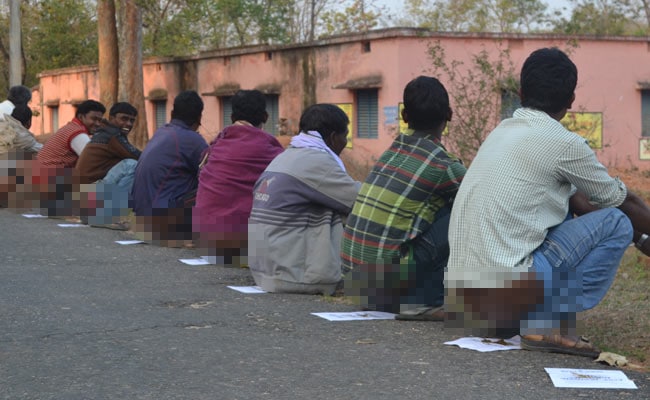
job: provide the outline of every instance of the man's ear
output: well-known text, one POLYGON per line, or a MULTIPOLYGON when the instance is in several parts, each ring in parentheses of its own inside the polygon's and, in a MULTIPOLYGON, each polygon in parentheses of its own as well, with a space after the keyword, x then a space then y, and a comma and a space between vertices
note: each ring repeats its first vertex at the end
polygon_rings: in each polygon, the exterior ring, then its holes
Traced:
POLYGON ((266 123, 268 119, 269 115, 268 112, 265 111, 264 113, 263 120, 262 118, 263 123, 266 123))
POLYGON ((575 93, 575 91, 572 95, 571 99, 568 104, 567 107, 567 109, 571 109, 576 97, 575 93))
POLYGON ((449 107, 448 114, 446 120, 447 122, 448 120, 448 122, 452 120, 453 114, 453 110, 450 108, 449 107))

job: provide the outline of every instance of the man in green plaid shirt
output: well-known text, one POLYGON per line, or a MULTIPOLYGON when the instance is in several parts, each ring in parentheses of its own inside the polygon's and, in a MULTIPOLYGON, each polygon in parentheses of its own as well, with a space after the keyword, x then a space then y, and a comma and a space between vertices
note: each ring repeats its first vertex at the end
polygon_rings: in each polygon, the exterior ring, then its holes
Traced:
POLYGON ((466 170, 459 159, 448 153, 441 143, 441 135, 452 116, 447 90, 436 78, 421 76, 409 82, 404 91, 404 109, 401 116, 409 125, 409 132, 401 133, 386 152, 380 158, 363 184, 347 222, 342 242, 343 270, 347 273, 345 285, 346 296, 356 299, 361 306, 368 309, 398 313, 397 319, 422 320, 442 320, 444 296, 443 279, 449 253, 447 234, 452 203, 466 170))

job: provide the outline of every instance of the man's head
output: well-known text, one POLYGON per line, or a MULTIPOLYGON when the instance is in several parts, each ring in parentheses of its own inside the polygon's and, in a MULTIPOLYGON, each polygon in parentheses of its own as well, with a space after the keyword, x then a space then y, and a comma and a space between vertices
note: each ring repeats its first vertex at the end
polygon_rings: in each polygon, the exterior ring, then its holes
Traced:
POLYGON ((109 123, 119 128, 122 133, 127 134, 131 131, 135 123, 137 115, 137 111, 135 107, 130 104, 126 102, 119 102, 114 104, 111 108, 109 112, 109 123))
POLYGON ((25 128, 29 130, 31 128, 33 112, 27 105, 21 104, 20 105, 16 105, 11 115, 14 118, 20 122, 25 128))
POLYGON ((347 139, 349 119, 345 113, 337 106, 330 104, 316 104, 307 108, 303 113, 300 119, 299 128, 301 132, 316 131, 320 133, 322 138, 331 150, 337 154, 340 154, 347 144, 347 139))
POLYGON ((403 119, 408 122, 409 128, 417 130, 430 130, 444 127, 444 123, 451 120, 452 112, 449 103, 449 97, 447 92, 443 85, 436 78, 424 76, 419 76, 408 83, 405 88, 403 94, 404 108, 402 112, 403 119))
POLYGON ((101 125, 102 117, 106 110, 104 105, 94 100, 86 100, 80 104, 77 108, 75 116, 77 117, 88 130, 91 133, 95 132, 101 125))
POLYGON ((202 113, 204 106, 204 104, 197 92, 189 90, 190 91, 184 91, 180 93, 175 97, 173 107, 171 114, 172 119, 177 119, 186 123, 191 129, 196 130, 200 126, 202 113))
POLYGON ((21 85, 10 87, 7 99, 14 104, 14 106, 22 105, 26 105, 30 102, 32 98, 32 92, 28 87, 21 85))
POLYGON ((239 120, 243 120, 248 122, 257 127, 261 127, 268 119, 268 114, 266 111, 266 98, 264 94, 257 90, 239 90, 232 98, 232 110, 231 119, 233 123, 239 120))
POLYGON ((533 52, 526 60, 522 68, 520 77, 521 89, 520 93, 522 106, 546 112, 550 115, 561 119, 572 104, 575 97, 574 93, 577 83, 577 68, 564 52, 556 48, 543 48, 533 52))

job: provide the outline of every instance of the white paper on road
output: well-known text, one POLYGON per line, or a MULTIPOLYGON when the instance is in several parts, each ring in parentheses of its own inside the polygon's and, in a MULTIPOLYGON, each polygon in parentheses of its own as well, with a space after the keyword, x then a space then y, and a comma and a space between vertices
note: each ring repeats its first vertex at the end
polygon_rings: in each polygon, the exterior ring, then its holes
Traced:
POLYGON ((206 260, 202 258, 199 258, 195 259, 179 259, 179 261, 185 264, 195 266, 205 265, 209 265, 210 263, 206 260))
POLYGON ((357 311, 355 312, 331 312, 311 313, 311 314, 325 319, 329 321, 342 321, 365 320, 386 320, 395 319, 395 314, 385 312, 373 311, 357 311))
POLYGON ((517 350, 521 349, 520 340, 520 336, 517 335, 509 339, 486 338, 474 337, 467 337, 458 339, 453 341, 445 342, 446 345, 455 345, 467 349, 475 350, 481 352, 487 352, 509 350, 517 350))
POLYGON ((256 294, 267 293, 258 286, 226 286, 229 288, 242 293, 252 294, 256 294))
POLYGON ((143 243, 145 242, 141 240, 119 240, 114 242, 117 243, 121 245, 131 245, 143 243))
POLYGON ((637 389, 635 383, 626 376, 622 371, 614 370, 569 369, 559 368, 545 368, 551 379, 555 387, 562 388, 590 388, 613 389, 637 389))
POLYGON ((68 223, 61 223, 56 225, 60 226, 58 227, 67 228, 74 228, 83 227, 87 227, 89 226, 84 224, 68 223))
POLYGON ((25 218, 47 218, 46 216, 39 214, 23 214, 21 215, 25 218))

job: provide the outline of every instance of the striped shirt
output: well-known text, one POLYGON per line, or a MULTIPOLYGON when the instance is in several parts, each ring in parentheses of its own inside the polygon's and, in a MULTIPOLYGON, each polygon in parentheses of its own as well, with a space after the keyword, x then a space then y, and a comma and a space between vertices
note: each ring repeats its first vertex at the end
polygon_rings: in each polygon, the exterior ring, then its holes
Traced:
POLYGON ((561 223, 567 216, 570 198, 577 190, 585 193, 593 205, 602 208, 619 206, 627 196, 626 186, 617 178, 612 178, 583 138, 567 130, 544 112, 523 108, 516 111, 512 118, 504 120, 486 139, 469 168, 454 203, 449 230, 450 256, 446 278, 446 287, 500 288, 509 278, 516 279, 519 273, 527 271, 532 264, 532 252, 544 242, 549 229, 561 223))
POLYGON ((460 160, 447 152, 438 139, 423 138, 412 135, 400 134, 388 150, 384 152, 363 184, 347 222, 342 242, 342 258, 344 269, 349 270, 356 266, 371 263, 399 264, 403 245, 428 229, 434 221, 438 210, 453 201, 461 181, 466 171, 460 160))
POLYGON ((74 168, 79 157, 71 146, 72 140, 79 135, 84 134, 88 135, 88 130, 79 119, 75 118, 59 129, 44 145, 42 149, 38 154, 38 159, 42 166, 60 168, 74 168))

